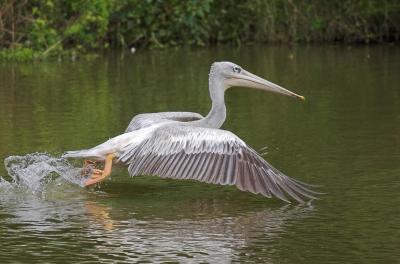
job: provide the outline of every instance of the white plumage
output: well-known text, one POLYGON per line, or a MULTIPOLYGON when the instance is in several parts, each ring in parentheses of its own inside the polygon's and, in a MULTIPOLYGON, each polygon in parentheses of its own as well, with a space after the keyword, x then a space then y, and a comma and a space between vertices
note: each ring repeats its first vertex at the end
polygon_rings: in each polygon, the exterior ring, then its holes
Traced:
MULTIPOLYGON (((107 160, 110 154, 119 161, 127 165, 130 175, 155 175, 166 178, 187 179, 216 184, 237 186, 241 190, 248 191, 268 197, 275 196, 285 201, 289 202, 287 195, 301 203, 306 199, 314 199, 314 192, 309 189, 308 185, 287 176, 276 169, 262 158, 241 139, 229 131, 218 129, 225 120, 226 116, 224 100, 224 91, 235 84, 235 79, 241 86, 261 89, 304 99, 304 98, 281 87, 252 74, 229 62, 213 63, 210 74, 210 92, 213 104, 210 113, 205 117, 195 113, 187 112, 171 112, 143 114, 134 117, 128 127, 125 133, 109 140, 91 149, 67 152, 64 156, 69 157, 102 160, 107 160)), ((100 181, 98 176, 93 176, 90 184, 100 181)), ((102 175, 101 181, 107 176, 102 175)))

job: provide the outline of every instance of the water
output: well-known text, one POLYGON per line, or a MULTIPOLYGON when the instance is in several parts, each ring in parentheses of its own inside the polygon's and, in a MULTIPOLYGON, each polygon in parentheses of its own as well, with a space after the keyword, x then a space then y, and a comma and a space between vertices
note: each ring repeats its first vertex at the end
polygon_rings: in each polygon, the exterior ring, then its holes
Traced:
POLYGON ((92 62, 36 62, 29 64, 0 64, 0 159, 6 162, 0 169, 0 262, 121 262, 158 262, 219 263, 242 262, 277 263, 397 263, 400 258, 399 197, 400 183, 400 49, 395 46, 355 47, 254 47, 235 49, 140 51, 134 54, 110 54, 92 62), (80 161, 69 161, 59 158, 63 151, 93 146, 122 132, 136 113, 178 110, 194 111, 206 114, 210 105, 207 87, 207 76, 210 64, 216 60, 230 60, 257 74, 305 96, 307 100, 303 103, 290 98, 237 88, 227 92, 228 120, 223 127, 234 132, 253 147, 267 153, 263 156, 282 171, 302 181, 323 185, 319 190, 327 193, 322 199, 302 206, 286 204, 276 199, 267 199, 231 188, 185 181, 164 180, 153 177, 130 178, 124 167, 116 167, 109 181, 93 189, 81 188, 80 161))

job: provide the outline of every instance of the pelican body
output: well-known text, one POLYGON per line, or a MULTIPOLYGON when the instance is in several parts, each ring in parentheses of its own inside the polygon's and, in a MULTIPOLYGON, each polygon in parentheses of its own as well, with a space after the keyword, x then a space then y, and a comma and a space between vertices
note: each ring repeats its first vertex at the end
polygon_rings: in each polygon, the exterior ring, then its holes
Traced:
POLYGON ((259 77, 230 62, 216 62, 212 64, 209 76, 209 88, 212 105, 210 112, 204 117, 196 113, 186 112, 171 112, 144 114, 135 116, 124 133, 90 149, 65 152, 64 157, 91 159, 105 162, 104 170, 95 170, 85 184, 89 186, 102 181, 111 173, 111 167, 114 159, 127 165, 130 176, 145 175, 154 175, 166 178, 183 179, 190 179, 209 183, 225 185, 235 185, 241 190, 250 192, 268 197, 274 196, 289 203, 291 198, 301 203, 306 199, 314 199, 315 192, 309 189, 308 185, 285 175, 276 169, 261 157, 241 139, 231 132, 220 129, 226 118, 226 109, 224 99, 225 90, 235 86, 259 89, 305 100, 303 97, 273 83, 259 77))

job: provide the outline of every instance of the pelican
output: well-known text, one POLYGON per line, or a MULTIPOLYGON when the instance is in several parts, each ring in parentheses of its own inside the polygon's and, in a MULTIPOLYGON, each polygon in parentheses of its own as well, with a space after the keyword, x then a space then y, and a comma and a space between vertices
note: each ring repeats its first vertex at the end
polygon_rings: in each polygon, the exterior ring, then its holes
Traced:
POLYGON ((232 132, 220 129, 226 118, 226 111, 224 96, 226 90, 235 86, 258 89, 304 100, 304 97, 257 76, 230 62, 214 62, 211 67, 209 75, 209 89, 212 105, 210 112, 204 117, 198 114, 189 112, 173 112, 142 114, 134 117, 128 127, 125 133, 112 138, 101 144, 89 149, 66 152, 62 157, 88 159, 105 162, 103 170, 97 169, 92 170, 90 176, 85 181, 85 186, 90 186, 105 180, 111 173, 113 161, 122 163, 128 166, 128 171, 131 176, 146 175, 153 175, 165 178, 182 179, 190 179, 208 183, 224 185, 235 185, 238 189, 262 195, 269 198, 274 196, 289 203, 293 199, 301 203, 309 199, 315 199, 316 192, 309 189, 309 185, 289 177, 279 171, 258 155, 259 154, 232 132))

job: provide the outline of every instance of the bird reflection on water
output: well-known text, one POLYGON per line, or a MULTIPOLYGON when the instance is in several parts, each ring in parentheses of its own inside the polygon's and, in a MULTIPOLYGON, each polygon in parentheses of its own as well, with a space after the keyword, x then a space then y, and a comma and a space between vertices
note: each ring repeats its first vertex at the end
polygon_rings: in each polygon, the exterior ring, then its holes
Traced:
POLYGON ((158 188, 151 196, 148 189, 145 193, 136 193, 122 192, 116 196, 98 191, 89 192, 61 177, 49 181, 43 181, 41 191, 32 192, 25 186, 2 180, 0 187, 0 204, 7 204, 7 207, 0 208, 0 214, 9 216, 0 219, 4 237, 10 236, 11 241, 0 249, 0 252, 12 252, 18 249, 12 240, 11 232, 20 232, 26 239, 26 250, 40 255, 41 259, 49 259, 60 260, 73 258, 77 260, 98 260, 100 255, 107 259, 143 260, 162 261, 168 260, 183 261, 190 259, 198 261, 227 262, 240 258, 240 250, 260 240, 271 240, 278 239, 285 229, 295 222, 308 216, 313 210, 312 205, 292 206, 288 205, 271 209, 271 204, 261 203, 257 206, 250 207, 245 195, 239 197, 228 192, 214 192, 203 186, 205 193, 210 191, 210 195, 197 195, 193 200, 193 189, 178 186, 181 200, 167 198, 167 192, 160 195, 158 188), (68 241, 74 241, 80 245, 85 245, 85 250, 78 250, 72 247, 73 243, 67 245, 68 241), (65 237, 64 242, 55 238, 61 235, 65 237), (151 204, 151 209, 146 207, 151 204))

